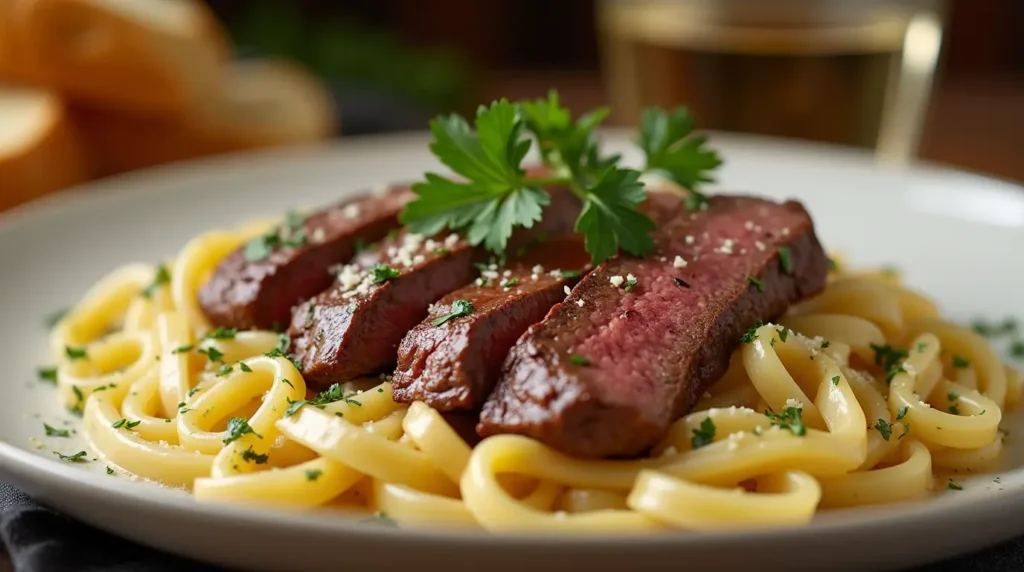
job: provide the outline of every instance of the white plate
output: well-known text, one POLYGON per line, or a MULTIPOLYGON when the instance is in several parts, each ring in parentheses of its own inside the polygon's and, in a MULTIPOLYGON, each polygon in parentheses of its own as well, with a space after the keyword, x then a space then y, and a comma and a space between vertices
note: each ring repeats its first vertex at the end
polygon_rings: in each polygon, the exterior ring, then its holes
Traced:
MULTIPOLYGON (((644 570, 714 569, 879 569, 909 566, 967 551, 1024 533, 1024 468, 1023 419, 1010 420, 1009 452, 1004 473, 968 477, 963 492, 947 492, 925 502, 823 515, 808 527, 778 531, 604 539, 503 536, 385 528, 332 514, 287 512, 197 504, 183 492, 105 475, 103 464, 72 465, 58 461, 50 450, 78 451, 82 442, 43 437, 43 421, 58 426, 71 419, 59 405, 51 387, 35 381, 35 367, 48 361, 43 316, 78 299, 87 287, 114 267, 130 261, 154 261, 174 252, 196 233, 261 215, 275 215, 294 205, 324 203, 373 184, 415 177, 436 166, 423 135, 369 139, 321 149, 281 151, 172 167, 98 183, 0 217, 0 331, 4 369, 0 402, 0 476, 54 507, 98 527, 145 544, 206 561, 252 569, 282 570, 317 569, 396 570, 437 563, 448 569, 526 570, 562 567, 628 570, 641 563, 644 570), (45 449, 35 449, 32 438, 43 441, 45 449)), ((831 147, 722 136, 712 137, 726 159, 721 187, 804 201, 814 215, 821 240, 859 264, 893 264, 905 270, 909 282, 939 300, 953 319, 1024 314, 1024 259, 1017 250, 1024 241, 1024 190, 1006 183, 940 168, 886 169, 874 165, 868 155, 831 147)), ((630 148, 627 139, 612 133, 611 149, 630 148)))

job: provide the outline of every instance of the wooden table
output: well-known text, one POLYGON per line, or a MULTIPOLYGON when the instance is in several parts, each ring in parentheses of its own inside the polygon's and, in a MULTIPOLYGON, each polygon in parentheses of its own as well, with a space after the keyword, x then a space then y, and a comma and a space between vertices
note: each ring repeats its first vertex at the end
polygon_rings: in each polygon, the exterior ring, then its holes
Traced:
MULTIPOLYGON (((1014 79, 1000 78, 957 78, 940 81, 930 106, 921 144, 921 159, 936 162, 1024 183, 1024 77, 1014 79)), ((593 72, 544 72, 529 71, 520 73, 506 72, 495 74, 480 93, 480 101, 490 101, 496 98, 522 99, 540 97, 553 87, 559 90, 563 104, 576 112, 607 104, 599 75, 593 72)))

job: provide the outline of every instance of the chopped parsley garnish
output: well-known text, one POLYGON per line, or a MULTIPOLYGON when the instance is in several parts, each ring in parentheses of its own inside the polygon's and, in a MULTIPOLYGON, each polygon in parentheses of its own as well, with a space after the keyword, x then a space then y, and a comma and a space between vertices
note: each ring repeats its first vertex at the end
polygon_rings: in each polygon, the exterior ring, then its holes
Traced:
POLYGON ((253 371, 252 370, 250 366, 243 362, 239 362, 239 369, 243 372, 249 373, 253 371))
POLYGON ((757 331, 763 324, 759 319, 755 324, 755 325, 748 329, 745 333, 740 340, 741 343, 751 343, 757 339, 757 331))
POLYGON ((590 359, 580 355, 572 354, 570 357, 570 362, 575 365, 584 366, 588 366, 592 363, 590 359))
POLYGON ((282 378, 280 381, 285 384, 289 385, 290 386, 294 389, 294 386, 288 379, 282 378))
POLYGON ((561 278, 566 279, 573 278, 577 278, 582 276, 582 272, 578 270, 563 270, 560 272, 561 278))
POLYGON ((900 408, 897 412, 896 421, 900 421, 905 417, 909 410, 909 407, 905 406, 906 407, 900 408))
POLYGON ((69 346, 65 346, 65 353, 67 358, 71 361, 79 359, 87 359, 87 352, 85 348, 77 348, 69 346))
POLYGON ((963 490, 963 486, 955 482, 954 482, 952 478, 948 479, 947 488, 951 490, 961 491, 963 490))
POLYGON ((132 421, 130 422, 126 419, 122 418, 111 425, 112 428, 119 429, 123 427, 127 429, 132 429, 140 424, 141 424, 141 420, 132 421))
POLYGON ((237 417, 233 417, 227 422, 226 437, 221 441, 225 444, 229 444, 247 434, 252 434, 261 439, 264 438, 253 430, 245 418, 237 417))
POLYGON ((192 397, 195 393, 197 393, 202 390, 201 389, 200 387, 195 387, 191 389, 190 389, 187 394, 188 397, 192 397))
POLYGON ((243 460, 247 462, 253 462, 256 464, 266 464, 269 458, 269 454, 257 454, 251 445, 249 448, 241 453, 243 460))
MULTIPOLYGON (((352 405, 361 406, 361 403, 343 395, 340 385, 335 383, 325 390, 319 393, 311 400, 303 400, 289 401, 289 405, 285 412, 285 417, 289 417, 294 414, 305 405, 311 405, 316 407, 322 409, 328 404, 339 401, 344 401, 352 405)), ((286 380, 282 380, 290 385, 292 384, 286 380)))
POLYGON ((305 471, 305 474, 307 481, 317 481, 322 474, 322 471, 318 469, 310 469, 305 471))
POLYGON ((170 353, 174 354, 186 353, 194 349, 194 345, 183 345, 176 348, 170 353))
POLYGON ((960 356, 954 355, 952 359, 952 366, 955 368, 966 368, 970 366, 970 361, 967 359, 960 356))
POLYGON ((909 354, 908 350, 894 348, 888 344, 882 345, 870 344, 871 349, 875 352, 874 361, 875 365, 880 366, 886 373, 886 379, 887 383, 891 383, 892 379, 899 373, 907 371, 898 362, 903 359, 907 358, 909 354))
POLYGON ((784 327, 780 327, 777 331, 779 335, 779 339, 784 343, 786 342, 789 334, 789 329, 784 327))
MULTIPOLYGON (((473 126, 459 115, 441 116, 430 122, 433 138, 430 148, 439 160, 460 177, 456 181, 431 172, 411 188, 418 198, 407 205, 399 217, 414 232, 432 236, 446 227, 463 233, 469 242, 497 253, 503 252, 515 227, 534 227, 551 201, 544 187, 563 184, 584 203, 575 228, 585 236, 585 247, 595 264, 611 257, 620 249, 639 257, 650 252, 654 246, 649 234, 654 228, 653 222, 636 208, 646 198, 640 172, 618 166, 619 156, 602 156, 593 132, 608 115, 608 109, 598 109, 573 120, 569 110, 561 106, 554 90, 544 99, 512 103, 503 99, 478 109, 473 126), (541 160, 555 175, 529 177, 521 165, 532 144, 537 144, 541 160)), ((684 107, 670 112, 649 108, 642 117, 639 144, 646 157, 645 170, 668 178, 689 189, 711 180, 710 172, 721 164, 717 154, 705 146, 705 138, 693 135, 693 119, 684 107)), ((704 197, 693 190, 690 198, 699 203, 704 197)))
POLYGON ((288 247, 297 248, 306 244, 307 240, 306 232, 298 218, 286 215, 286 224, 282 227, 271 231, 246 243, 243 250, 243 257, 249 261, 258 261, 267 259, 278 247, 288 247))
POLYGON ((60 459, 68 462, 77 463, 82 463, 87 461, 86 457, 87 453, 86 451, 80 451, 71 455, 66 455, 56 451, 52 452, 60 459))
POLYGON ((270 357, 283 357, 290 360, 296 369, 302 370, 302 363, 298 360, 290 357, 286 354, 290 350, 291 340, 287 334, 281 333, 283 334, 279 334, 278 342, 275 348, 263 355, 270 357))
POLYGON ((379 263, 371 267, 369 271, 373 279, 373 284, 382 284, 392 279, 399 277, 401 273, 401 271, 384 264, 379 263))
POLYGON ((748 282, 756 287, 760 291, 764 291, 766 285, 764 281, 756 277, 752 276, 747 276, 746 278, 748 282))
POLYGON ((630 292, 637 286, 638 282, 635 276, 628 275, 624 287, 625 292, 630 292))
POLYGON ((55 428, 45 423, 44 424, 45 435, 49 437, 70 437, 70 431, 66 429, 55 428))
POLYGON ((1019 325, 1017 319, 1013 317, 1006 317, 999 323, 993 322, 989 322, 983 319, 976 320, 972 325, 972 329, 979 334, 988 337, 996 337, 1011 334, 1017 331, 1019 325))
POLYGON ((49 366, 45 367, 41 367, 37 369, 37 374, 40 380, 53 383, 56 383, 58 379, 58 370, 56 367, 49 366))
POLYGON ((876 429, 885 441, 889 441, 890 437, 892 433, 892 424, 888 422, 881 418, 879 418, 877 422, 872 428, 876 429))
POLYGON ((838 375, 831 377, 832 382, 834 386, 838 386, 841 379, 839 375, 838 375))
POLYGON ((698 428, 692 430, 691 442, 693 449, 697 449, 712 443, 715 437, 716 429, 714 422, 709 416, 703 420, 698 428))
POLYGON ((215 362, 222 361, 224 354, 215 347, 210 347, 206 348, 198 349, 198 353, 206 355, 210 362, 215 362))
POLYGON ((510 278, 502 281, 499 285, 503 288, 510 288, 518 284, 518 278, 510 278))
POLYGON ((791 250, 788 246, 781 246, 778 250, 780 265, 784 273, 792 275, 794 268, 793 266, 791 250))
POLYGON ((801 436, 805 436, 807 430, 802 419, 802 409, 799 407, 787 407, 779 414, 769 411, 765 411, 765 416, 771 420, 772 425, 776 425, 782 429, 789 429, 794 435, 801 436))
POLYGON ((76 398, 77 402, 80 406, 84 400, 84 395, 80 388, 75 385, 71 385, 72 391, 76 398))
POLYGON ((918 342, 916 346, 916 351, 919 353, 924 352, 928 345, 924 342, 918 342))
POLYGON ((152 283, 150 284, 141 291, 141 295, 147 298, 149 298, 161 287, 171 282, 171 276, 169 270, 165 265, 162 264, 158 266, 152 283))
POLYGON ((66 308, 64 308, 55 311, 44 318, 44 322, 47 328, 50 329, 54 328, 67 314, 70 310, 66 308))
POLYGON ((106 474, 109 475, 114 475, 115 473, 115 472, 111 467, 107 466, 106 469, 106 474))
POLYGON ((214 340, 226 339, 230 340, 235 338, 237 334, 237 329, 231 328, 218 327, 204 336, 204 339, 216 339, 214 340))
POLYGON ((227 364, 222 364, 218 369, 216 373, 216 377, 221 377, 229 375, 233 370, 232 366, 227 364))
POLYGON ((476 309, 468 300, 458 299, 452 303, 450 312, 431 321, 433 326, 439 326, 444 324, 451 320, 461 317, 467 316, 473 313, 476 309))
POLYGON ((959 395, 956 393, 951 391, 947 393, 947 399, 949 403, 947 411, 951 414, 955 415, 959 415, 959 410, 958 403, 959 395))
POLYGON ((1024 358, 1024 340, 1018 340, 1013 343, 1010 348, 1010 354, 1015 357, 1020 358, 1024 358))
POLYGON ((955 401, 959 399, 959 395, 953 391, 949 391, 947 394, 947 400, 950 401, 955 401))

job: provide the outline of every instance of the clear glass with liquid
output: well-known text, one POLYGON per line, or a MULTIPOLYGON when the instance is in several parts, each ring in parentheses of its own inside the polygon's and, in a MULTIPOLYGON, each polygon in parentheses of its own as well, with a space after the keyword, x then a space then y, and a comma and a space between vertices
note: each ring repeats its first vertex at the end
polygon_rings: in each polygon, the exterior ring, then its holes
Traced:
POLYGON ((914 154, 938 56, 944 3, 940 0, 889 1, 869 0, 599 0, 598 23, 605 79, 611 104, 620 122, 636 123, 643 107, 688 105, 702 128, 799 138, 866 147, 889 148, 896 154, 914 154))

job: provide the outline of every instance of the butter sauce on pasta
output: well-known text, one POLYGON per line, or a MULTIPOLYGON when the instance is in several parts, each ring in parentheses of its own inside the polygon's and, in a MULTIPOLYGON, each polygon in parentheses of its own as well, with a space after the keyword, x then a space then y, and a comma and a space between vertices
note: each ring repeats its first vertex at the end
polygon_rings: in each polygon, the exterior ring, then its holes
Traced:
POLYGON ((495 435, 471 449, 437 411, 422 403, 397 404, 386 380, 354 380, 320 403, 297 405, 308 396, 302 375, 278 348, 279 334, 263 331, 219 331, 212 328, 197 305, 197 290, 224 256, 275 222, 261 221, 237 230, 212 232, 193 239, 163 270, 143 263, 122 267, 95 285, 52 331, 50 345, 58 366, 59 397, 70 407, 83 409, 84 434, 107 464, 141 478, 191 490, 199 501, 303 507, 342 506, 380 512, 404 525, 448 526, 466 529, 571 533, 640 533, 675 528, 696 531, 805 524, 821 509, 922 499, 945 484, 945 472, 982 471, 998 459, 1003 443, 999 427, 1002 412, 1021 400, 1022 375, 1003 364, 987 341, 967 328, 942 320, 936 306, 886 273, 835 273, 823 294, 798 306, 776 323, 753 328, 736 347, 728 372, 704 396, 694 412, 676 422, 648 459, 602 461, 573 459, 524 436, 495 435))

